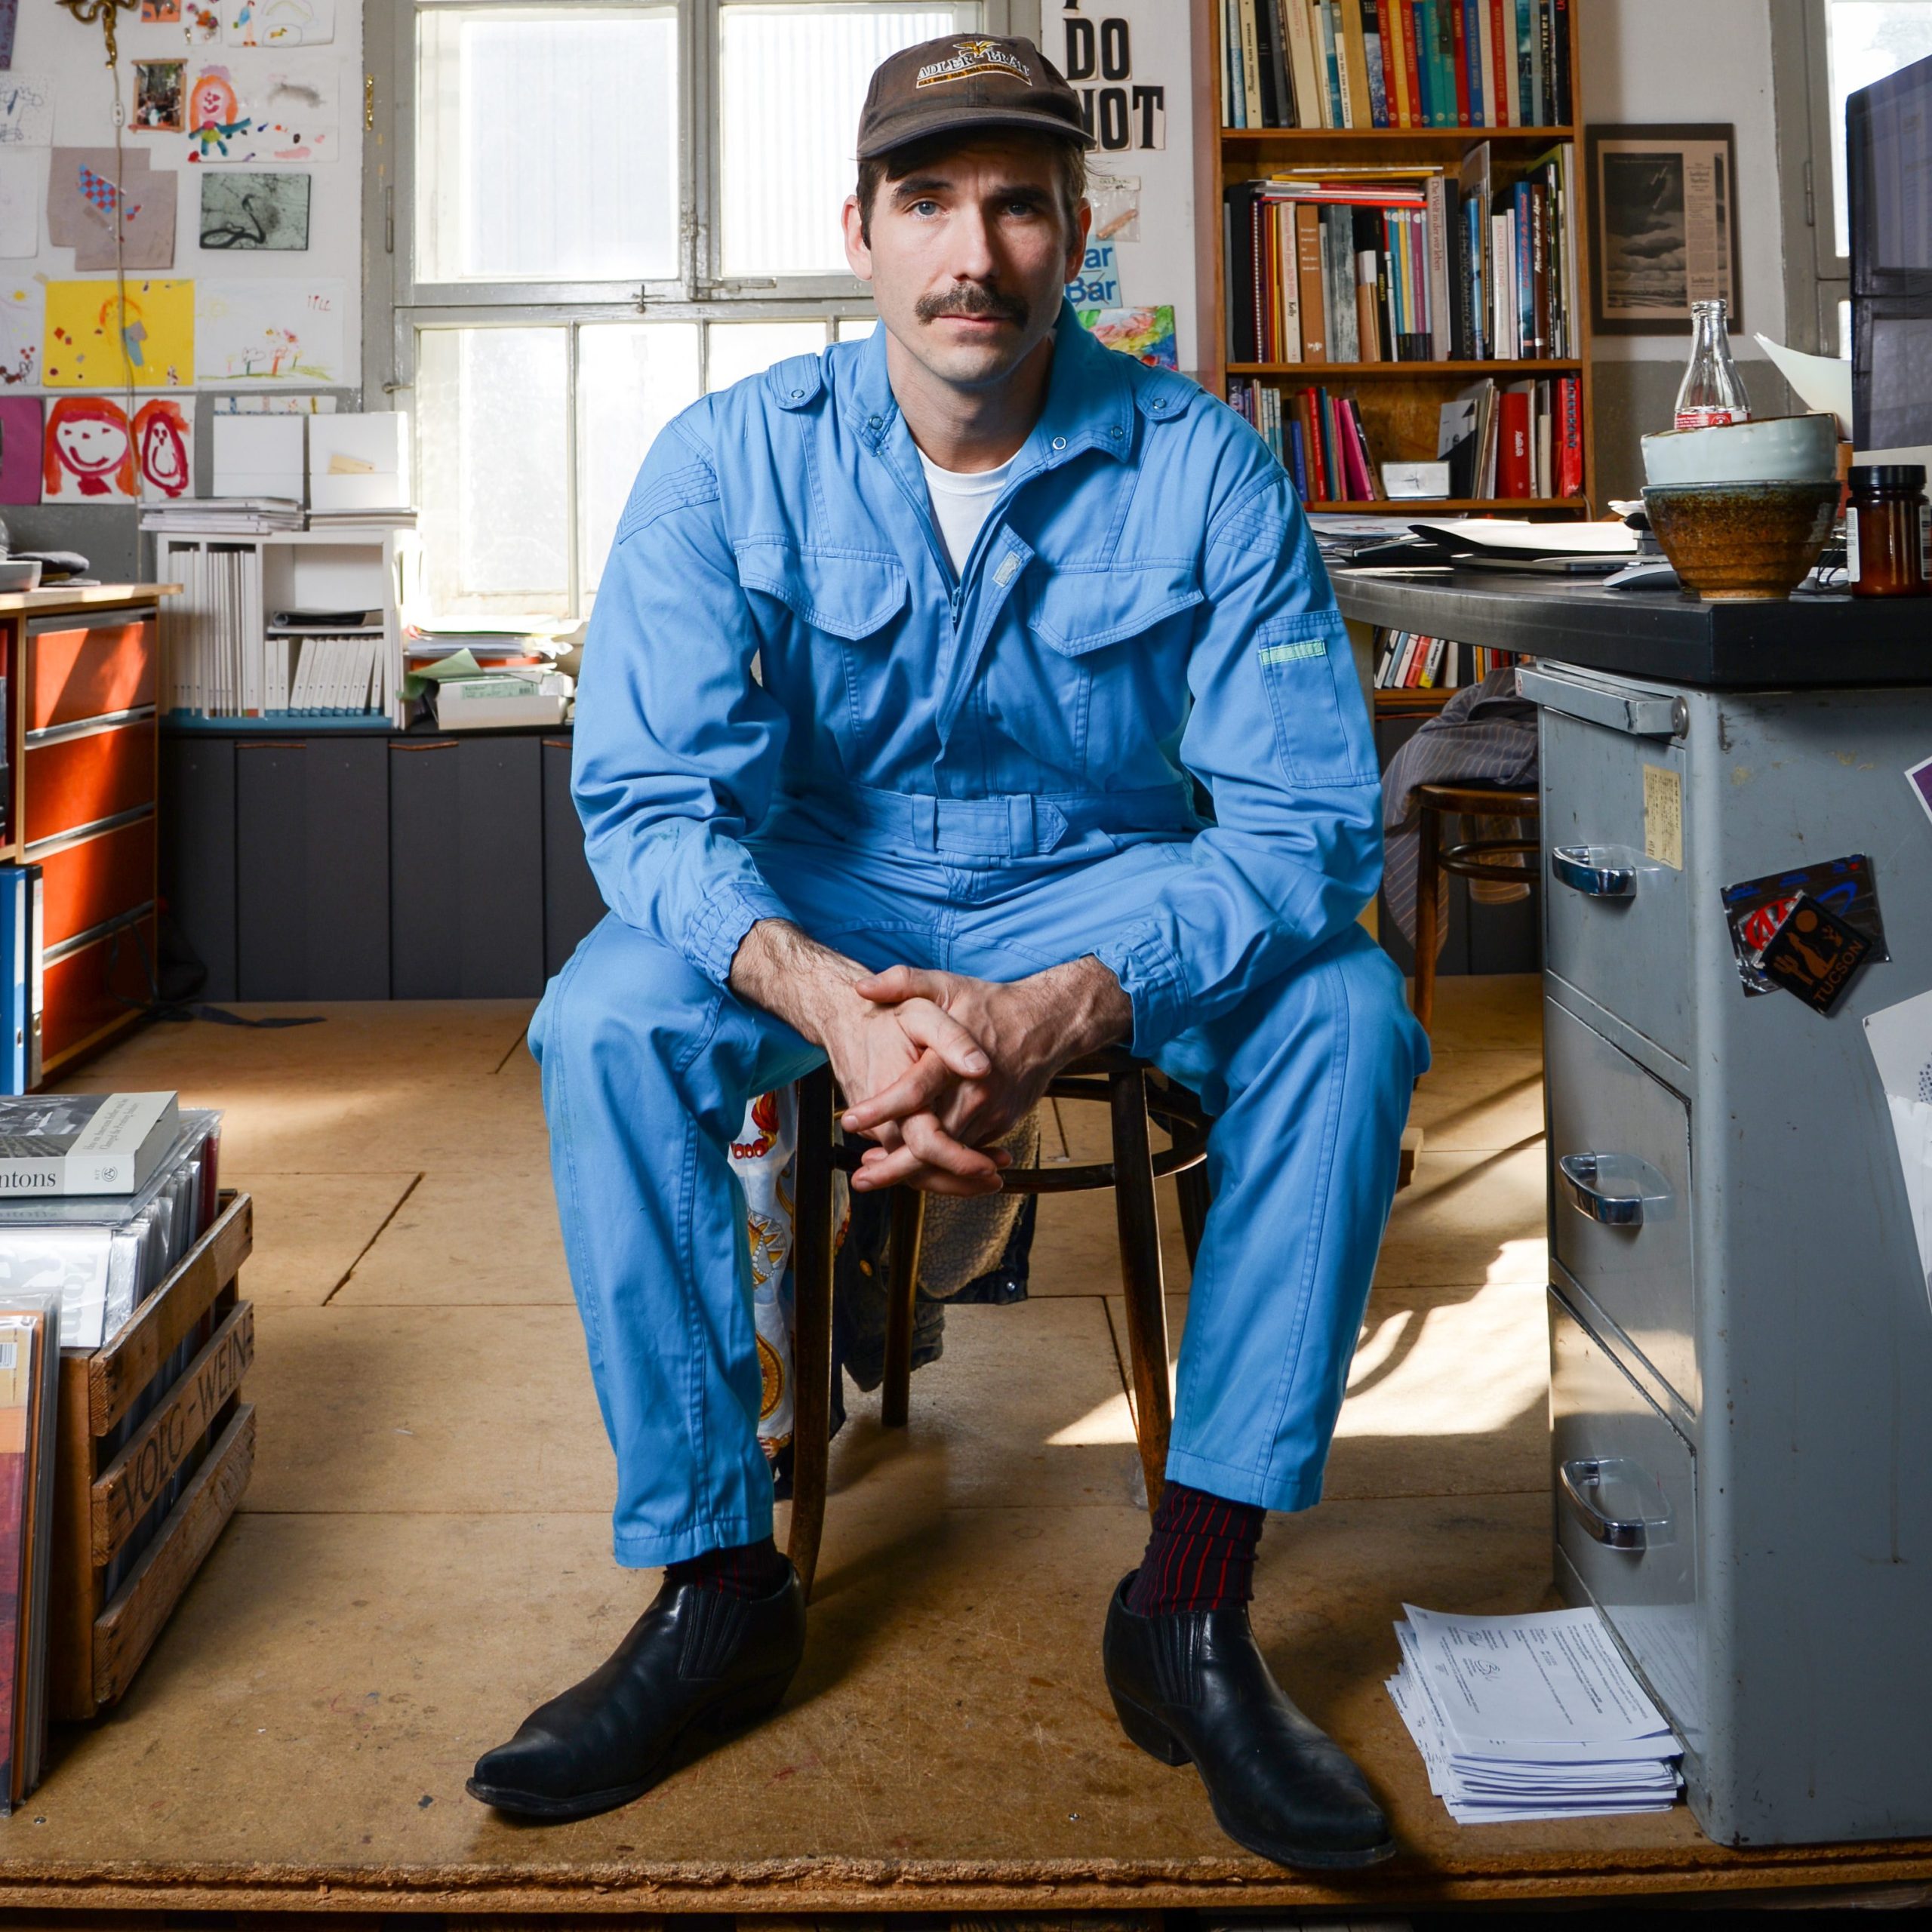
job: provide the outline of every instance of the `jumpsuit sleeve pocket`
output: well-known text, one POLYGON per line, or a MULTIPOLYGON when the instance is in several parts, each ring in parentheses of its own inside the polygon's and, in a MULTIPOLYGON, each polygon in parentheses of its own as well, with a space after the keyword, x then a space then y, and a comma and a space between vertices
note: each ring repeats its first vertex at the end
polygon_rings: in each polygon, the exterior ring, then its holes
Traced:
POLYGON ((735 546, 739 579, 743 589, 775 598, 803 623, 841 638, 854 641, 881 630, 905 607, 909 590, 906 571, 897 558, 874 554, 804 551, 789 543, 749 541, 735 546))
POLYGON ((1043 574, 1029 590, 1026 620, 1029 629, 1056 652, 1070 658, 1145 633, 1158 623, 1204 601, 1204 595, 1191 565, 1177 565, 1097 571, 1063 571, 1043 574))
POLYGON ((1361 696, 1344 622, 1333 610, 1288 614, 1269 620, 1254 631, 1250 644, 1274 717, 1278 754, 1289 782, 1304 785, 1345 785, 1372 781, 1377 776, 1364 700, 1361 696))

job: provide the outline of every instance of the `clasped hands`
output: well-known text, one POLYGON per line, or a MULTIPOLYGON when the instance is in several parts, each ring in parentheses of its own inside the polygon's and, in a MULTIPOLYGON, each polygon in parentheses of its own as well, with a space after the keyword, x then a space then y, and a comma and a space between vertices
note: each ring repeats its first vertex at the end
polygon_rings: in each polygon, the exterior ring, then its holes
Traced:
POLYGON ((907 1184, 929 1192, 968 1196, 997 1192, 1008 1157, 996 1143, 1036 1105, 1056 1072, 1070 1060, 1131 1033, 1132 1006, 1113 973, 1091 955, 1008 983, 900 965, 872 974, 780 921, 760 921, 746 937, 731 974, 733 986, 823 1046, 848 1106, 841 1118, 844 1128, 872 1140, 852 1179, 860 1192, 907 1184))

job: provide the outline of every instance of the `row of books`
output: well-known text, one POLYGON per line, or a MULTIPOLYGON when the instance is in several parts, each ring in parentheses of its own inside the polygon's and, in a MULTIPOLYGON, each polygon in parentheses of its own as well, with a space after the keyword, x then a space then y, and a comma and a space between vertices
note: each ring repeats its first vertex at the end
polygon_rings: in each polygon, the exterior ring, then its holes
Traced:
POLYGON ((1230 380, 1230 405, 1250 423, 1291 476, 1303 503, 1380 500, 1384 494, 1355 398, 1320 387, 1292 392, 1237 377, 1230 380))
POLYGON ((383 710, 383 672, 389 655, 386 638, 378 632, 346 635, 271 635, 269 652, 281 672, 271 694, 270 709, 283 709, 298 712, 362 715, 383 710), (295 660, 292 680, 286 667, 292 651, 295 660))
POLYGON ((1494 669, 1514 665, 1518 660, 1515 654, 1401 629, 1388 629, 1378 632, 1378 651, 1373 681, 1377 690, 1451 689, 1481 683, 1494 669))
POLYGON ((380 634, 346 638, 291 634, 264 626, 262 549, 247 543, 229 547, 196 543, 165 547, 163 566, 183 584, 183 592, 168 608, 170 709, 206 717, 257 717, 321 712, 383 717, 389 713, 395 693, 391 653, 380 634))
POLYGON ((1451 498, 1524 500, 1578 497, 1583 494, 1585 475, 1580 377, 1571 375, 1498 385, 1494 379, 1481 378, 1439 408, 1437 457, 1449 464, 1451 498))
POLYGON ((1567 126, 1572 117, 1570 78, 1572 0, 1221 0, 1223 125, 1234 129, 1281 128, 1344 129, 1567 126))
POLYGON ((1571 213, 1576 189, 1574 143, 1557 143, 1500 187, 1494 183, 1489 143, 1473 145, 1454 174, 1439 166, 1401 165, 1359 168, 1296 168, 1229 186, 1223 198, 1229 361, 1239 364, 1574 359, 1582 340, 1571 213))
MULTIPOLYGON (((0 1098, 0 1810, 11 1810, 38 1783, 45 1756, 49 1585, 60 1352, 97 1349, 161 1286, 213 1220, 217 1208, 220 1115, 181 1106, 172 1092, 0 1098)), ((209 1337, 212 1312, 190 1331, 102 1446, 108 1458, 126 1446, 209 1337)), ((110 1596, 132 1571, 205 1454, 207 1440, 188 1455, 108 1569, 105 1585, 110 1596)))

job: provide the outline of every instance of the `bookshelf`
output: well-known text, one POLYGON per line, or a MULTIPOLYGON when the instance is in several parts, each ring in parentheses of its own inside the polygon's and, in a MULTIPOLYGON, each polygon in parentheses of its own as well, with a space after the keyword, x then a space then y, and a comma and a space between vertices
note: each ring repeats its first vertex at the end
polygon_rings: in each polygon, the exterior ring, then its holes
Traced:
POLYGON ((1573 17, 1568 52, 1569 122, 1537 126, 1331 128, 1232 128, 1223 125, 1223 0, 1192 0, 1195 57, 1192 91, 1195 140, 1196 296, 1200 325, 1197 371, 1204 386, 1227 400, 1231 378, 1260 383, 1287 395, 1319 386, 1352 399, 1376 461, 1434 460, 1441 405, 1485 376, 1499 383, 1574 377, 1580 391, 1583 494, 1574 497, 1460 497, 1389 502, 1324 497, 1309 507, 1340 511, 1414 511, 1417 515, 1468 513, 1558 517, 1587 517, 1597 499, 1583 184, 1580 43, 1573 17), (1222 212, 1229 186, 1266 177, 1274 169, 1331 162, 1337 172, 1387 165, 1443 165, 1453 178, 1461 158, 1478 142, 1489 144, 1494 179, 1503 184, 1558 143, 1573 143, 1574 163, 1561 235, 1577 270, 1570 355, 1555 358, 1302 362, 1232 361, 1229 355, 1229 293, 1222 212))

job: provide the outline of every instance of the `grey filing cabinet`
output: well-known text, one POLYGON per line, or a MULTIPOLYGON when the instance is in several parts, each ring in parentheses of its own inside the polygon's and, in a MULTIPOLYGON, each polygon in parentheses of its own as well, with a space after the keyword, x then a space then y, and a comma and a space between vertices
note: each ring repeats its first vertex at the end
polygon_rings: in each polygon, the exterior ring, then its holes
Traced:
POLYGON ((1684 1738, 1690 1804, 1713 1838, 1744 1845, 1932 1835, 1932 1318, 1885 1103, 1860 1017, 1932 987, 1932 828, 1902 774, 1932 752, 1932 687, 1770 691, 1705 689, 1543 660, 1523 675, 1540 707, 1543 830, 1552 1447, 1558 1581, 1570 1601, 1598 1604, 1684 1738), (1724 884, 1855 852, 1872 860, 1891 960, 1869 964, 1829 1018, 1786 992, 1746 996, 1720 903, 1724 884), (1563 856, 1572 848, 1608 848, 1585 864, 1563 856))

